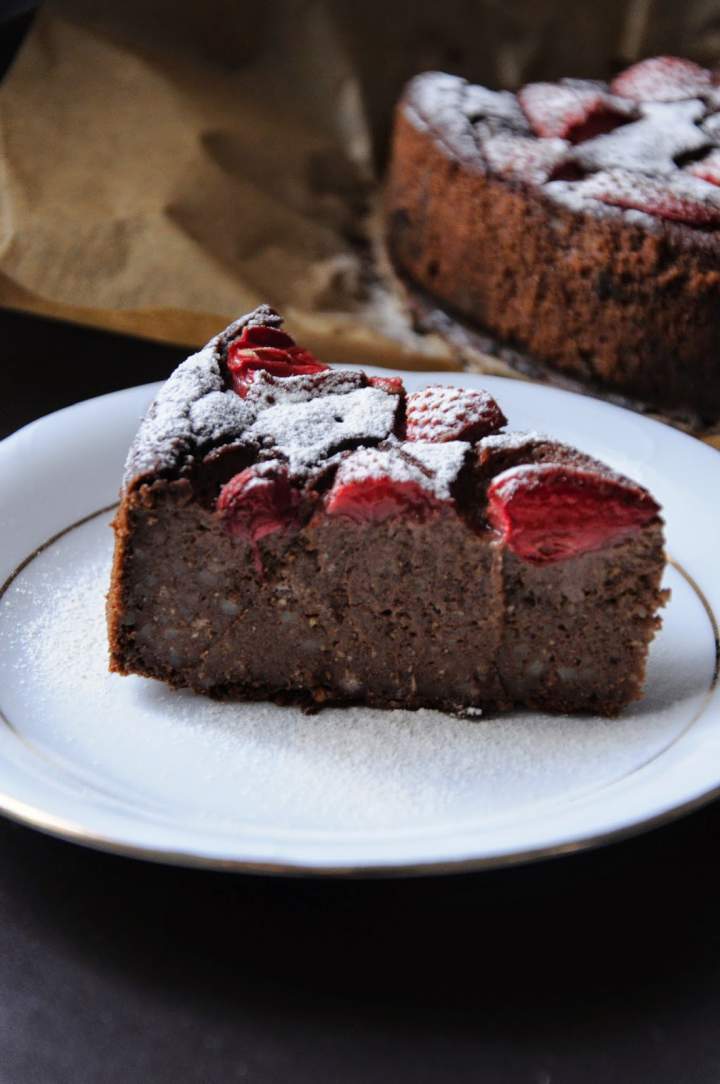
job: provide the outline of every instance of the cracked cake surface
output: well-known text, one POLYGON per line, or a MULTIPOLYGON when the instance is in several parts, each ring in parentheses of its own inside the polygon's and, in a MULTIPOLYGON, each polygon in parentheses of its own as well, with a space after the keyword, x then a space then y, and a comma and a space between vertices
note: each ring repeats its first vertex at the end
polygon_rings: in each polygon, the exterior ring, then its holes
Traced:
POLYGON ((546 369, 671 412, 712 423, 720 418, 720 89, 716 74, 678 57, 657 57, 634 64, 609 83, 571 78, 526 85, 515 94, 473 86, 459 77, 430 72, 410 82, 397 108, 387 199, 387 237, 391 256, 402 277, 457 316, 491 337, 511 361, 514 355, 546 369))
POLYGON ((291 700, 314 708, 326 702, 361 702, 380 707, 434 707, 459 712, 527 706, 614 714, 641 694, 648 645, 658 626, 664 556, 661 511, 647 490, 579 451, 538 433, 508 433, 502 409, 485 390, 435 386, 407 394, 400 379, 330 368, 295 344, 271 308, 262 306, 233 324, 175 370, 152 403, 128 454, 115 530, 116 544, 108 611, 111 669, 141 674, 223 698, 291 700))

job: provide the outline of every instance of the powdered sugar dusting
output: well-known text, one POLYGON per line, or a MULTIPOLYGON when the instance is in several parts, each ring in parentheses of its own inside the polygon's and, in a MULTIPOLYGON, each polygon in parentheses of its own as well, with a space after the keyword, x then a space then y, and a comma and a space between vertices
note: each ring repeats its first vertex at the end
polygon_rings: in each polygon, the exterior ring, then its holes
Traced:
POLYGON ((685 171, 693 176, 717 186, 720 185, 720 148, 713 148, 704 158, 685 167, 685 171))
POLYGON ((275 377, 263 370, 257 370, 248 389, 246 401, 258 411, 278 404, 303 403, 331 394, 343 395, 366 386, 365 373, 348 370, 330 369, 319 373, 298 375, 280 378, 275 377))
MULTIPOLYGON (((529 126, 515 95, 507 91, 494 91, 481 86, 464 83, 462 90, 462 106, 465 114, 471 122, 482 121, 494 128, 493 122, 501 122, 503 127, 509 127, 520 133, 529 132, 529 126)), ((429 96, 432 97, 432 84, 428 80, 429 96)))
POLYGON ((212 391, 190 404, 189 417, 192 433, 198 442, 204 443, 229 441, 241 435, 254 419, 254 412, 248 403, 240 398, 232 391, 212 391))
POLYGON ((414 441, 401 446, 404 452, 408 452, 426 468, 431 472, 433 493, 440 499, 448 499, 451 495, 451 487, 456 480, 466 460, 471 447, 468 443, 459 441, 442 443, 414 441))
MULTIPOLYGON (((196 436, 190 414, 192 406, 203 397, 222 390, 223 381, 214 345, 212 343, 179 365, 161 388, 152 404, 130 449, 125 467, 124 482, 128 486, 136 477, 182 466, 193 448, 196 436)), ((201 426, 206 427, 207 419, 200 419, 201 426)))
POLYGON ((491 171, 501 177, 514 179, 528 183, 541 184, 549 179, 557 166, 565 159, 571 145, 567 141, 557 138, 528 138, 499 133, 485 140, 482 145, 485 158, 491 171))
POLYGON ((704 119, 702 126, 703 129, 710 138, 714 144, 720 143, 720 112, 714 112, 704 119))
POLYGON ((711 189, 720 179, 714 159, 692 165, 692 159, 720 142, 720 93, 706 68, 675 58, 661 57, 641 62, 620 75, 611 86, 598 81, 565 79, 555 83, 534 83, 520 89, 514 103, 525 110, 536 135, 520 124, 506 94, 468 85, 456 77, 429 73, 411 82, 405 102, 459 154, 465 154, 469 145, 469 120, 480 152, 473 157, 495 176, 540 187, 549 198, 573 211, 620 218, 644 228, 657 229, 663 220, 674 220, 694 227, 715 228, 718 224, 711 189), (594 184, 595 175, 626 174, 633 191, 628 198, 614 198, 603 179, 594 184), (689 175, 700 182, 699 189, 682 191, 683 181, 689 175))
POLYGON ((710 71, 689 60, 670 56, 659 56, 642 60, 622 72, 612 81, 611 90, 630 99, 656 101, 671 101, 697 97, 712 93, 712 80, 710 71))
POLYGON ((585 196, 613 205, 653 213, 660 213, 662 217, 698 225, 711 225, 720 224, 720 189, 690 174, 678 172, 672 177, 662 181, 621 170, 598 172, 579 184, 585 196))
MULTIPOLYGON (((670 571, 673 594, 662 633, 652 648, 647 698, 618 720, 516 713, 472 723, 432 711, 383 711, 364 708, 328 709, 313 717, 271 704, 218 703, 189 693, 174 692, 153 681, 108 674, 103 602, 109 573, 111 540, 106 517, 70 532, 32 562, 18 578, 0 603, 0 678, 4 709, 18 732, 18 764, 35 757, 33 764, 53 778, 37 788, 39 807, 60 790, 70 802, 81 802, 85 821, 92 828, 95 811, 109 810, 150 833, 152 825, 177 828, 177 849, 196 843, 200 832, 225 841, 228 850, 241 856, 248 841, 263 836, 269 859, 277 847, 318 838, 347 849, 355 839, 376 840, 379 854, 396 832, 412 839, 472 826, 480 838, 501 823, 534 821, 547 808, 549 814, 584 793, 612 784, 667 747, 692 719, 712 673, 712 636, 703 610, 682 578, 670 571)), ((4 746, 5 764, 15 762, 11 736, 4 746)))
POLYGON ((402 398, 377 382, 371 385, 363 371, 325 369, 320 372, 279 376, 260 368, 252 372, 244 397, 226 388, 220 353, 238 331, 249 324, 279 327, 283 320, 265 305, 227 327, 200 351, 181 364, 161 388, 142 423, 128 456, 124 479, 126 487, 163 472, 181 472, 192 463, 196 452, 207 453, 209 446, 244 441, 256 448, 260 460, 280 458, 287 463, 291 475, 300 480, 322 460, 342 449, 393 438, 394 424, 402 398))
POLYGON ((499 473, 493 480, 493 489, 505 499, 509 499, 521 489, 525 490, 541 485, 546 478, 555 474, 558 469, 557 464, 519 464, 499 473))
POLYGON ((419 442, 403 442, 391 447, 375 449, 362 449, 355 452, 341 462, 336 478, 336 486, 373 479, 387 479, 400 484, 410 482, 417 484, 439 500, 446 501, 451 499, 451 489, 464 463, 471 446, 464 442, 429 443, 419 442))
POLYGON ((568 159, 587 171, 608 170, 616 168, 648 174, 669 175, 677 172, 676 158, 696 151, 710 145, 710 139, 696 123, 705 113, 705 104, 698 100, 668 103, 647 103, 642 108, 643 118, 576 146, 568 159))
POLYGON ((493 434, 483 438, 478 445, 480 449, 487 449, 492 451, 519 450, 537 443, 555 439, 536 431, 512 431, 510 432, 493 434))
POLYGON ((412 81, 408 89, 415 105, 421 112, 431 117, 454 109, 462 93, 464 80, 456 76, 438 72, 417 75, 412 81))
POLYGON ((463 107, 466 82, 458 77, 439 73, 431 73, 415 77, 408 89, 408 100, 419 121, 435 130, 451 150, 460 157, 472 160, 476 153, 477 146, 471 123, 463 107))
MULTIPOLYGON (((267 484, 268 479, 273 479, 283 468, 283 461, 279 459, 269 459, 254 464, 252 470, 244 472, 247 477, 243 484, 242 488, 243 496, 259 488, 264 488, 267 484)), ((219 506, 222 507, 222 500, 219 506)))
POLYGON ((439 442, 457 440, 472 441, 504 425, 507 421, 491 394, 481 390, 434 385, 408 395, 406 409, 406 439, 413 441, 430 441, 439 442))
POLYGON ((263 410, 248 431, 248 436, 277 451, 287 460, 291 475, 302 475, 310 468, 329 455, 341 445, 357 441, 379 442, 391 434, 398 403, 397 397, 377 388, 368 387, 355 390, 343 395, 332 394, 300 402, 280 403, 263 410))
POLYGON ((399 445, 392 448, 381 448, 359 449, 341 461, 336 477, 337 485, 375 479, 388 478, 396 482, 425 481, 426 475, 411 458, 399 455, 399 445))
POLYGON ((635 103, 608 93, 599 83, 572 80, 565 83, 552 83, 544 82, 528 84, 519 91, 518 98, 536 133, 541 136, 571 138, 570 133, 595 115, 601 113, 613 118, 618 124, 636 117, 638 111, 635 103))
POLYGON ((517 464, 497 474, 493 480, 493 489, 505 499, 512 497, 520 488, 526 490, 543 485, 545 481, 563 470, 571 472, 578 470, 586 475, 590 472, 596 478, 622 486, 637 495, 648 493, 642 486, 602 463, 578 453, 566 445, 559 445, 560 450, 572 453, 570 458, 558 457, 557 461, 517 464))

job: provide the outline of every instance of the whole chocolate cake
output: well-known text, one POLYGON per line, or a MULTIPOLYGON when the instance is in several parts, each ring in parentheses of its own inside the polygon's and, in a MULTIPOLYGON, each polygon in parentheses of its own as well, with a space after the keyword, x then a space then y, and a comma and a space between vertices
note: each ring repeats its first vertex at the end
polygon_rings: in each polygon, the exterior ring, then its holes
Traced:
POLYGON ((296 701, 312 707, 327 702, 358 702, 387 707, 432 707, 462 712, 527 705, 561 712, 581 710, 613 714, 641 695, 648 644, 659 624, 656 611, 662 605, 663 535, 658 506, 646 490, 578 451, 538 434, 502 433, 506 417, 485 391, 436 386, 407 395, 400 379, 331 369, 294 344, 273 309, 263 306, 236 322, 178 367, 157 395, 130 450, 115 529, 116 549, 108 606, 111 670, 150 676, 215 696, 296 701))
POLYGON ((484 347, 532 371, 552 370, 594 387, 681 415, 700 425, 720 420, 720 87, 712 73, 687 60, 661 56, 635 64, 610 83, 571 79, 526 85, 518 93, 496 92, 438 72, 420 75, 409 84, 397 110, 387 201, 387 233, 391 257, 401 275, 462 320, 485 333, 484 347))

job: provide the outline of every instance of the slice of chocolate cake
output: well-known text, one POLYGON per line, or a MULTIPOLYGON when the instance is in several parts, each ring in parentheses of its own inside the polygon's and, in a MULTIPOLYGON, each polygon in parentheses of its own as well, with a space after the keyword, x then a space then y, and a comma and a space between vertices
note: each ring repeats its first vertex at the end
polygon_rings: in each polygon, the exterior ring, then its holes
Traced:
POLYGON ((553 373, 688 418, 697 426, 720 420, 720 87, 712 73, 688 61, 662 56, 636 64, 610 83, 571 79, 526 85, 516 95, 474 86, 455 76, 429 72, 411 81, 398 105, 387 198, 387 233, 391 257, 422 310, 433 299, 472 330, 480 331, 479 345, 534 373, 553 373))
POLYGON ((664 555, 660 510, 647 491, 602 464, 549 438, 500 432, 507 420, 486 392, 435 386, 406 396, 401 379, 330 369, 293 343, 273 309, 263 306, 236 322, 178 368, 157 395, 130 450, 115 530, 116 549, 108 607, 111 668, 122 674, 137 673, 224 698, 292 700, 306 704, 361 702, 380 707, 434 707, 457 712, 528 705, 561 712, 583 710, 613 714, 641 695, 647 646, 658 625, 664 555))

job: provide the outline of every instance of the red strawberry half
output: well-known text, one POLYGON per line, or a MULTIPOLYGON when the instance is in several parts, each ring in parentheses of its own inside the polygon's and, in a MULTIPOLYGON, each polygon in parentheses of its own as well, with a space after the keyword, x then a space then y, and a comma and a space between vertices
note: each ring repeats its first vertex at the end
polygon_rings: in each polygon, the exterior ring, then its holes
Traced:
POLYGON ((436 442, 461 441, 473 441, 496 431, 506 424, 506 419, 496 402, 487 392, 444 386, 434 386, 408 395, 406 413, 406 440, 411 441, 436 442))
POLYGON ((508 133, 501 133, 486 138, 482 144, 483 154, 490 170, 501 177, 518 179, 528 183, 541 184, 553 177, 555 179, 570 148, 570 144, 566 140, 526 137, 508 133))
POLYGON ((686 172, 708 183, 720 186, 720 149, 713 149, 706 157, 685 167, 686 172))
POLYGON ((396 480, 389 477, 369 477, 337 484, 331 491, 326 503, 326 510, 329 515, 346 516, 359 523, 368 521, 379 522, 397 515, 411 515, 415 518, 422 518, 439 506, 439 502, 417 482, 396 480))
POLYGON ((632 483, 595 473, 590 470, 554 464, 537 464, 513 468, 496 477, 488 489, 488 520, 502 535, 509 548, 518 556, 531 563, 542 564, 563 560, 610 545, 629 535, 654 518, 659 512, 658 506, 647 492, 632 483))
POLYGON ((369 386, 375 387, 385 391, 389 394, 403 395, 404 387, 402 379, 398 377, 383 377, 371 376, 367 378, 369 386))
POLYGON ((616 98, 591 82, 585 85, 578 81, 573 85, 540 82, 528 84, 518 92, 518 99, 535 133, 546 138, 559 137, 575 144, 612 130, 619 125, 637 117, 637 108, 629 102, 616 98))
POLYGON ((638 62, 619 74, 613 81, 610 88, 613 94, 637 101, 673 101, 703 96, 712 88, 712 76, 708 70, 691 61, 671 56, 660 56, 638 62))
POLYGON ((642 211, 663 219, 672 220, 698 227, 720 227, 720 193, 715 188, 694 176, 679 171, 673 176, 660 179, 621 170, 600 171, 579 184, 578 191, 584 195, 611 205, 642 211))
POLYGON ((226 361, 228 370, 231 376, 233 389, 243 398, 247 395, 249 386, 253 382, 255 372, 262 369, 275 377, 281 378, 300 375, 314 374, 328 370, 328 366, 320 362, 308 351, 296 345, 291 337, 278 329, 262 325, 250 325, 245 327, 240 335, 228 348, 226 361))
POLYGON ((244 327, 239 337, 233 341, 232 346, 242 345, 250 347, 273 347, 283 350, 295 347, 295 342, 289 335, 278 328, 263 324, 249 324, 244 327))
POLYGON ((300 493, 292 487, 286 469, 276 464, 261 464, 244 470, 232 478, 222 487, 217 503, 217 511, 230 534, 253 544, 256 565, 261 574, 263 569, 256 543, 266 536, 289 527, 297 522, 300 502, 300 493))

